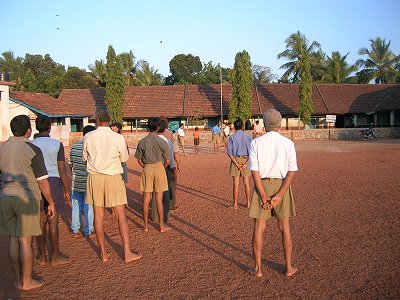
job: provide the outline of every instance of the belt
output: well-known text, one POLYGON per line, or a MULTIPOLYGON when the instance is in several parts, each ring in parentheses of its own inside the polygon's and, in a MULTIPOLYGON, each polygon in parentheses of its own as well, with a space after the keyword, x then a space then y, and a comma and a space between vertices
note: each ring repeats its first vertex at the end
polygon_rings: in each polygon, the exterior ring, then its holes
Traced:
POLYGON ((243 156, 245 155, 241 156, 243 155, 239 155, 234 157, 248 158, 248 156, 243 156))

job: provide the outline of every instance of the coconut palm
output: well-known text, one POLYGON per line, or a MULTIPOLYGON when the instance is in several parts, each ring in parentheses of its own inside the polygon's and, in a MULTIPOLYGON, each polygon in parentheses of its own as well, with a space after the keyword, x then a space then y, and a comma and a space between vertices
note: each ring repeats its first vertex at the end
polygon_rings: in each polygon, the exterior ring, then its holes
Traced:
POLYGON ((104 60, 96 60, 95 63, 95 65, 89 65, 88 67, 92 74, 97 80, 98 81, 98 85, 102 87, 105 87, 106 70, 106 66, 104 60))
POLYGON ((251 70, 252 68, 253 82, 257 84, 271 83, 272 82, 277 81, 278 78, 277 75, 272 73, 272 69, 269 67, 257 65, 252 65, 251 70))
POLYGON ((155 69, 156 68, 150 66, 148 62, 144 60, 140 60, 137 65, 134 81, 134 85, 143 86, 151 86, 162 85, 163 81, 163 76, 157 72, 159 71, 155 69))
POLYGON ((316 58, 319 54, 314 50, 320 50, 320 44, 314 40, 309 46, 305 35, 300 33, 300 31, 296 31, 298 32, 290 35, 288 39, 285 40, 286 46, 286 50, 278 54, 277 57, 278 59, 283 58, 290 60, 290 62, 284 64, 279 68, 287 71, 282 75, 282 79, 289 78, 289 81, 294 82, 299 82, 299 75, 302 61, 302 57, 309 56, 310 58, 311 69, 315 64, 316 58))
POLYGON ((121 61, 123 66, 124 71, 124 75, 126 79, 126 83, 128 87, 134 84, 134 80, 136 68, 135 61, 135 57, 131 49, 129 52, 124 52, 118 55, 118 57, 121 61))
POLYGON ((349 65, 346 61, 347 57, 349 53, 343 56, 337 51, 333 51, 331 57, 327 56, 327 60, 324 66, 324 73, 322 77, 322 82, 337 83, 335 84, 343 83, 347 83, 352 82, 354 77, 351 77, 351 74, 357 70, 357 65, 349 65))
POLYGON ((376 84, 383 83, 390 83, 395 82, 396 72, 395 66, 400 60, 400 55, 394 55, 390 50, 390 40, 387 44, 385 39, 381 39, 379 36, 375 39, 370 39, 371 46, 371 50, 364 48, 360 49, 359 52, 360 55, 366 55, 369 57, 366 59, 359 59, 356 63, 358 66, 364 68, 357 73, 358 78, 360 83, 367 83, 374 79, 376 84))

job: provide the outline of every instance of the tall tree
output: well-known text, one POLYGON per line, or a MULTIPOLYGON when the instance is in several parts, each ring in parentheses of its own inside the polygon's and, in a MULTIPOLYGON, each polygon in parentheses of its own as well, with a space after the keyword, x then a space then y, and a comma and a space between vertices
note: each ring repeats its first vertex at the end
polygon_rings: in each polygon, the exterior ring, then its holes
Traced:
POLYGON ((11 74, 10 75, 10 80, 12 81, 16 81, 17 84, 21 82, 24 73, 23 62, 23 58, 19 57, 15 58, 14 54, 11 50, 2 53, 2 57, 0 57, 0 71, 11 74))
POLYGON ((257 65, 252 65, 251 70, 252 68, 252 74, 254 83, 259 84, 270 83, 276 81, 277 81, 278 77, 277 75, 272 73, 272 69, 269 67, 257 65))
POLYGON ((356 64, 362 68, 357 74, 360 83, 368 83, 374 79, 377 84, 389 83, 393 83, 396 79, 396 75, 395 64, 400 61, 400 55, 394 55, 390 49, 390 45, 391 41, 386 44, 386 39, 381 39, 379 36, 375 40, 370 38, 371 47, 371 51, 366 48, 362 48, 358 51, 360 55, 366 55, 369 57, 366 59, 361 59, 357 60, 356 64))
POLYGON ((299 93, 299 106, 298 113, 301 120, 304 124, 310 124, 311 120, 311 115, 314 110, 312 99, 312 81, 311 70, 310 59, 308 55, 305 55, 302 59, 300 70, 300 74, 299 93))
POLYGON ((286 70, 281 79, 284 81, 288 80, 291 82, 298 82, 301 65, 301 58, 308 55, 310 62, 310 68, 313 64, 317 66, 322 54, 322 53, 314 50, 320 50, 320 44, 314 40, 309 46, 305 35, 300 33, 300 31, 298 31, 290 35, 289 38, 285 40, 286 46, 286 50, 285 50, 277 55, 277 59, 285 58, 291 61, 284 64, 279 68, 286 70))
POLYGON ((118 55, 118 59, 120 59, 123 67, 123 71, 127 86, 131 86, 134 85, 134 80, 136 68, 135 61, 135 57, 131 49, 129 52, 124 52, 118 55))
POLYGON ((38 81, 35 75, 32 71, 33 70, 28 69, 25 73, 20 84, 18 88, 23 91, 30 92, 38 92, 38 81))
POLYGON ((163 81, 163 76, 157 72, 159 71, 155 69, 156 68, 150 66, 149 62, 142 60, 140 60, 137 65, 136 70, 135 76, 133 84, 135 85, 142 86, 155 86, 162 85, 163 81))
POLYGON ((91 74, 97 81, 99 86, 104 87, 106 86, 106 66, 103 60, 96 60, 94 65, 89 65, 88 67, 92 74, 91 74))
POLYGON ((67 71, 62 78, 62 89, 78 89, 93 88, 98 86, 95 78, 92 77, 88 75, 86 71, 78 68, 78 67, 69 66, 67 71))
POLYGON ((232 97, 229 104, 229 120, 233 123, 236 119, 240 119, 244 122, 252 116, 252 90, 253 80, 252 76, 251 67, 250 55, 244 50, 242 52, 238 52, 235 57, 235 62, 234 67, 232 73, 232 97))
POLYGON ((166 78, 166 84, 172 85, 175 84, 195 84, 199 83, 200 79, 200 73, 202 70, 202 64, 199 57, 191 54, 186 55, 184 54, 179 54, 172 58, 169 63, 171 75, 166 78))
POLYGON ((118 122, 122 123, 123 117, 123 108, 124 100, 125 82, 123 72, 124 72, 123 67, 120 61, 117 57, 114 48, 109 44, 107 55, 106 72, 106 91, 105 102, 110 112, 111 116, 111 122, 118 122))
POLYGON ((338 84, 341 83, 346 83, 353 82, 353 77, 350 75, 354 72, 358 70, 356 65, 349 65, 346 60, 349 53, 343 56, 337 51, 333 51, 331 57, 327 56, 327 59, 324 65, 324 74, 321 81, 326 82, 338 84))

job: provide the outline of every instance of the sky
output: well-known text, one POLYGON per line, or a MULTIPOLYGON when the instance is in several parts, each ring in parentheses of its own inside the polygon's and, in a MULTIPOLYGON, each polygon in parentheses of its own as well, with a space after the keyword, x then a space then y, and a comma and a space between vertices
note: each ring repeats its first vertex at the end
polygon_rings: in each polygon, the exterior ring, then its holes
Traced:
POLYGON ((177 54, 191 54, 199 57, 203 64, 211 61, 224 67, 233 67, 236 53, 245 49, 250 55, 252 63, 272 68, 273 73, 281 76, 284 71, 278 68, 288 60, 277 58, 277 54, 285 50, 285 40, 293 33, 299 31, 304 34, 309 42, 316 41, 320 43, 323 51, 330 56, 333 51, 338 51, 343 55, 349 52, 348 63, 353 64, 357 59, 366 57, 358 55, 359 48, 370 48, 370 39, 381 37, 391 41, 391 51, 400 55, 400 20, 397 15, 400 10, 400 0, 382 0, 378 1, 360 0, 178 0, 27 0, 0 0, 1 22, 2 23, 0 53, 11 50, 15 56, 24 57, 26 53, 43 55, 48 54, 58 63, 68 66, 75 66, 85 69, 97 60, 105 59, 109 44, 113 46, 117 54, 132 50, 137 61, 142 59, 147 61, 164 76, 169 76, 169 62, 177 54))

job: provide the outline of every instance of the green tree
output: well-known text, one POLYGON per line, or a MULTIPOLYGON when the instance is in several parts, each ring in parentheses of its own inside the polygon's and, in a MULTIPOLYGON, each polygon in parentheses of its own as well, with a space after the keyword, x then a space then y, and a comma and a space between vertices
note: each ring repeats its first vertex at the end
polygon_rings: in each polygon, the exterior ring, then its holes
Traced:
POLYGON ((124 94, 125 90, 125 81, 123 73, 124 73, 123 67, 120 61, 116 55, 114 49, 111 44, 108 48, 107 56, 106 71, 106 91, 105 102, 110 112, 111 116, 111 122, 118 122, 122 123, 123 115, 124 94))
POLYGON ((259 84, 270 83, 276 81, 277 81, 278 77, 277 75, 272 73, 272 69, 269 67, 257 65, 252 65, 251 70, 252 68, 252 74, 254 83, 259 84))
POLYGON ((299 106, 298 113, 301 120, 304 124, 310 124, 311 120, 311 115, 314 110, 312 99, 312 81, 311 70, 310 59, 308 55, 305 55, 302 59, 300 70, 300 74, 299 93, 299 106))
POLYGON ((235 62, 234 67, 232 73, 232 97, 229 104, 229 118, 230 122, 234 122, 235 120, 240 118, 244 122, 252 116, 252 91, 253 81, 251 67, 250 55, 244 50, 242 52, 238 52, 235 57, 235 62))
POLYGON ((225 83, 229 82, 229 68, 224 68, 219 65, 221 64, 215 65, 211 62, 213 61, 209 61, 208 63, 204 63, 202 71, 200 73, 200 79, 199 83, 202 84, 220 84, 221 82, 221 76, 222 78, 222 82, 225 83))
POLYGON ((104 87, 106 86, 106 66, 103 60, 96 60, 94 65, 89 65, 88 67, 91 72, 91 75, 96 79, 99 86, 104 87))
POLYGON ((357 65, 349 65, 346 60, 349 53, 343 56, 337 51, 333 51, 331 57, 327 56, 327 60, 324 65, 324 73, 321 81, 324 82, 339 84, 340 83, 349 83, 353 82, 354 77, 350 75, 357 70, 357 65))
POLYGON ((121 61, 123 68, 123 72, 126 82, 126 86, 130 86, 134 85, 134 80, 136 68, 135 61, 135 57, 131 49, 130 52, 124 52, 118 55, 118 59, 121 61))
POLYGON ((136 72, 134 80, 134 85, 143 86, 158 86, 163 84, 163 76, 157 72, 159 71, 155 69, 156 68, 150 66, 149 62, 142 60, 140 60, 137 65, 136 70, 136 72))
POLYGON ((98 86, 95 78, 89 76, 85 70, 80 69, 77 67, 70 66, 67 71, 62 78, 62 81, 61 85, 62 89, 78 89, 93 88, 98 86))
POLYGON ((28 69, 25 73, 19 86, 19 90, 29 92, 38 92, 38 81, 32 70, 28 69))
POLYGON ((374 79, 376 84, 390 83, 394 83, 396 79, 396 71, 395 66, 400 60, 400 55, 394 55, 390 49, 390 45, 391 41, 386 44, 386 39, 381 39, 379 36, 375 40, 370 38, 371 47, 371 51, 366 48, 359 49, 359 55, 366 55, 369 57, 366 59, 361 59, 357 60, 356 64, 363 69, 356 73, 358 77, 360 83, 368 83, 374 79))
POLYGON ((0 57, 0 71, 5 72, 10 74, 10 80, 12 81, 16 81, 17 84, 21 82, 24 73, 23 62, 23 58, 19 57, 15 58, 14 53, 10 50, 11 51, 3 52, 2 55, 4 57, 0 57))
POLYGON ((166 84, 170 85, 177 84, 198 84, 200 81, 200 73, 202 70, 202 64, 199 57, 191 54, 186 55, 184 54, 177 54, 169 63, 170 71, 171 75, 166 78, 166 84))
MULTIPOLYGON (((322 52, 316 51, 314 50, 320 50, 320 44, 314 40, 309 46, 305 35, 300 33, 300 31, 298 31, 290 35, 288 39, 285 40, 286 46, 286 50, 278 54, 277 57, 278 59, 283 58, 290 60, 290 62, 284 64, 279 68, 286 70, 281 79, 282 81, 297 82, 299 81, 299 75, 301 67, 301 58, 308 55, 310 63, 310 68, 313 66, 318 66, 320 62, 323 55, 322 52)), ((314 72, 311 69, 310 72, 314 72)))

